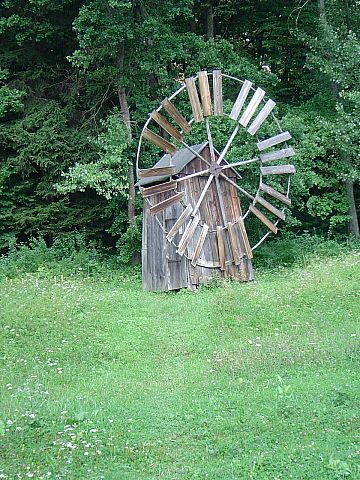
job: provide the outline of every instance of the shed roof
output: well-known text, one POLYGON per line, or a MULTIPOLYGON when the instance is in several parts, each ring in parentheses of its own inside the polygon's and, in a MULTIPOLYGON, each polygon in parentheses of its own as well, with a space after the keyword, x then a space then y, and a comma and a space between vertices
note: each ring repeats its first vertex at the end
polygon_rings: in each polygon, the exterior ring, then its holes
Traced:
MULTIPOLYGON (((171 157, 169 154, 165 154, 152 168, 164 167, 169 166, 171 161, 171 165, 176 167, 176 175, 191 161, 196 158, 196 155, 186 148, 182 148, 184 149, 177 150, 175 154, 171 157)), ((139 180, 136 184, 136 186, 142 186, 167 180, 170 176, 154 176, 150 177, 145 177, 139 180)), ((202 151, 209 142, 202 142, 204 143, 193 145, 191 148, 198 153, 202 151)), ((238 177, 240 175, 233 169, 232 169, 238 177)), ((225 163, 229 163, 224 160, 223 161, 225 163)))

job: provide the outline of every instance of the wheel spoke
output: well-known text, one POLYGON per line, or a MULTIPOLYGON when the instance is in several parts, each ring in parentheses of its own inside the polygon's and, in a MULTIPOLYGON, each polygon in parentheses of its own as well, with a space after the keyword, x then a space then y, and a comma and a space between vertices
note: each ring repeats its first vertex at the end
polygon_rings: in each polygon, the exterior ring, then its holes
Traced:
POLYGON ((246 196, 250 199, 253 200, 256 198, 253 196, 244 189, 228 178, 225 174, 221 173, 220 172, 220 176, 221 176, 229 183, 235 187, 246 196))
POLYGON ((197 176, 206 175, 204 174, 209 173, 209 169, 205 169, 207 170, 204 170, 191 174, 185 176, 180 178, 177 178, 177 181, 178 183, 189 179, 197 176))
POLYGON ((207 134, 211 159, 211 162, 215 162, 216 161, 215 156, 214 147, 213 143, 212 136, 209 123, 209 117, 206 117, 205 121, 207 134))
POLYGON ((248 164, 254 163, 259 161, 259 157, 255 157, 252 159, 231 163, 230 163, 226 165, 222 166, 222 170, 248 164))
POLYGON ((219 158, 218 158, 217 162, 219 165, 224 158, 234 139, 240 127, 240 124, 238 123, 235 128, 230 137, 224 148, 220 154, 219 158))
POLYGON ((200 206, 204 198, 206 193, 209 188, 212 181, 214 177, 215 176, 211 174, 198 200, 196 205, 195 206, 193 211, 193 215, 195 215, 199 209, 200 206))

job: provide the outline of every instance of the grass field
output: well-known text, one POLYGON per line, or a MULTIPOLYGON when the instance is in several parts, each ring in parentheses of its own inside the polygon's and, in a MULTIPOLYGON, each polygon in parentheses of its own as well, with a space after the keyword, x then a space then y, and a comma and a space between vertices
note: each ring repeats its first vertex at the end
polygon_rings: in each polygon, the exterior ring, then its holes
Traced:
POLYGON ((71 479, 200 479, 224 480, 239 479, 356 479, 360 477, 359 452, 360 349, 359 314, 360 254, 354 252, 289 269, 280 269, 257 274, 257 281, 250 284, 227 284, 203 288, 195 294, 186 293, 154 294, 142 292, 138 275, 113 274, 94 278, 38 278, 35 274, 0 282, 1 354, 0 478, 71 479))

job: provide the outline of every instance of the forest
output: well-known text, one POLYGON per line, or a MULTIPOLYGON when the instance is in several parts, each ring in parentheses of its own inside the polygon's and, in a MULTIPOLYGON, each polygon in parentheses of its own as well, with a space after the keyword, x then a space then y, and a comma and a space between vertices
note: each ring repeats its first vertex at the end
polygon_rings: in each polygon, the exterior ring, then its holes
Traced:
POLYGON ((292 185, 293 206, 281 234, 285 237, 304 234, 334 238, 359 237, 360 53, 360 3, 356 0, 243 0, 165 0, 161 2, 150 0, 30 0, 3 0, 0 9, 0 251, 4 254, 16 246, 42 240, 48 247, 69 241, 76 248, 76 238, 98 250, 114 254, 120 263, 128 263, 140 250, 142 201, 134 186, 136 181, 134 167, 138 139, 148 115, 166 95, 176 90, 184 79, 202 69, 220 69, 225 73, 253 80, 277 100, 278 112, 284 127, 292 132, 297 172, 292 185))

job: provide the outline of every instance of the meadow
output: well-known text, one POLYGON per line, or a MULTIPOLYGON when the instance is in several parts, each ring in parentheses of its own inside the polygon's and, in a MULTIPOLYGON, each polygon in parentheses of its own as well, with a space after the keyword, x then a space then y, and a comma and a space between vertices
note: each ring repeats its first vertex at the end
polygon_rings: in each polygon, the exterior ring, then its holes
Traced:
POLYGON ((169 480, 296 479, 359 479, 359 415, 360 383, 359 317, 360 251, 353 250, 328 258, 320 257, 289 267, 257 270, 255 282, 244 284, 214 282, 194 294, 186 292, 159 294, 142 292, 139 271, 112 271, 91 275, 51 275, 46 272, 28 273, 0 280, 1 363, 0 368, 0 478, 142 480, 165 479, 169 480))

